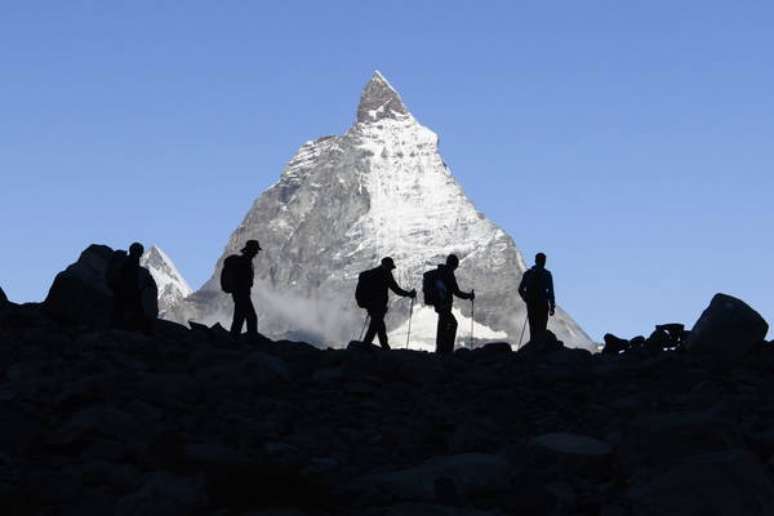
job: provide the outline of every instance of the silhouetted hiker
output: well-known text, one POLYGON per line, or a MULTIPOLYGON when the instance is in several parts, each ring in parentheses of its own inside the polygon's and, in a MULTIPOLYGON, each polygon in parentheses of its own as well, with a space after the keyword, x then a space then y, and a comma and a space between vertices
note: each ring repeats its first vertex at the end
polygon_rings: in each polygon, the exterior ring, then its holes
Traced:
POLYGON ((552 274, 545 268, 546 256, 542 251, 535 256, 535 265, 524 273, 518 289, 519 294, 527 305, 528 318, 530 331, 530 340, 543 336, 546 332, 549 315, 555 315, 555 300, 552 274))
POLYGON ((113 293, 113 326, 118 328, 151 333, 155 322, 155 316, 146 304, 151 305, 156 301, 157 287, 153 278, 148 270, 140 265, 140 260, 144 250, 143 246, 136 242, 130 245, 128 256, 125 251, 115 251, 108 268, 106 280, 113 293), (155 299, 144 299, 150 295, 155 299))
POLYGON ((457 255, 452 254, 447 257, 446 264, 439 265, 437 269, 426 272, 423 277, 423 291, 426 304, 434 307, 439 316, 437 329, 436 348, 436 353, 453 353, 458 324, 456 319, 452 313, 453 297, 456 296, 462 299, 475 299, 475 292, 465 293, 460 290, 454 273, 460 264, 457 255))
POLYGON ((241 334, 243 324, 246 322, 248 335, 257 335, 257 316, 251 298, 251 291, 254 281, 254 273, 253 260, 262 249, 257 240, 248 240, 240 255, 231 255, 226 258, 221 273, 221 287, 224 292, 231 294, 234 304, 234 311, 231 329, 231 335, 236 338, 241 334))
POLYGON ((390 350, 384 319, 388 309, 388 290, 392 290, 396 294, 403 297, 416 298, 416 290, 407 291, 400 288, 394 278, 392 272, 396 267, 391 257, 384 257, 380 266, 360 274, 355 295, 358 306, 367 310, 370 319, 370 323, 363 342, 370 344, 377 334, 381 347, 390 350))

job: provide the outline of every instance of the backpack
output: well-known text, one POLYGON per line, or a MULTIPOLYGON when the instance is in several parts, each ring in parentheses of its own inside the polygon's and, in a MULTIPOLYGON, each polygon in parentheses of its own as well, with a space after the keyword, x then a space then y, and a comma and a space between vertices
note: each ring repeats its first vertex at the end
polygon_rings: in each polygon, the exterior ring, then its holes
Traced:
POLYGON ((369 308, 373 306, 378 287, 378 275, 381 271, 380 268, 374 268, 360 273, 358 277, 358 281, 355 292, 355 300, 359 308, 369 308))
POLYGON ((240 257, 237 255, 229 255, 224 261, 223 267, 221 271, 220 279, 221 289, 226 293, 233 293, 235 288, 235 280, 237 264, 240 257))
POLYGON ((546 275, 543 269, 531 269, 526 273, 528 274, 525 282, 526 290, 526 294, 524 301, 528 303, 539 303, 546 300, 546 275))
POLYGON ((434 269, 424 273, 422 286, 425 305, 432 306, 438 306, 442 304, 447 296, 447 292, 448 290, 441 276, 440 269, 434 269))

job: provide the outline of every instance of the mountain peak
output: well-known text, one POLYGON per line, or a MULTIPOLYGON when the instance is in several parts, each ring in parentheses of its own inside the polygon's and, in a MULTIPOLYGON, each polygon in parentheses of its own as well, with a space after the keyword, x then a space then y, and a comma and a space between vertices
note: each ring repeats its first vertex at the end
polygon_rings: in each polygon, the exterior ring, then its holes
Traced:
POLYGON ((380 72, 377 70, 366 85, 361 96, 357 113, 357 122, 371 122, 386 118, 397 118, 397 115, 407 115, 408 111, 399 94, 380 72))

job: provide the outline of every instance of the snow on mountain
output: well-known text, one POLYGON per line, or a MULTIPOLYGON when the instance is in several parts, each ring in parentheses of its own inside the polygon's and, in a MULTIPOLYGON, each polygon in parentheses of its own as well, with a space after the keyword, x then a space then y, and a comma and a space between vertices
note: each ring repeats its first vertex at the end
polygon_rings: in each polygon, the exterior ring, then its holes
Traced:
POLYGON ((191 288, 181 275, 172 261, 158 246, 154 245, 141 256, 141 265, 149 270, 155 281, 158 287, 160 316, 164 317, 169 309, 193 292, 191 288))
MULTIPOLYGON (((461 261, 457 276, 462 290, 475 288, 477 295, 474 318, 476 339, 519 341, 526 310, 516 291, 526 265, 510 236, 474 208, 440 156, 437 135, 416 121, 393 86, 377 71, 363 90, 355 123, 343 136, 329 136, 305 143, 287 165, 280 179, 257 199, 229 240, 212 277, 200 290, 171 309, 169 317, 176 321, 229 322, 233 306, 229 298, 220 291, 217 279, 225 256, 239 251, 247 239, 257 238, 265 250, 255 261, 256 279, 253 295, 259 315, 259 330, 273 337, 301 338, 338 347, 361 334, 364 312, 356 307, 353 296, 358 273, 377 265, 383 256, 392 256, 397 264, 396 277, 404 288, 421 290, 422 273, 444 261, 447 254, 456 253, 461 261)), ((411 346, 426 349, 434 346, 436 315, 431 308, 415 306, 411 346)), ((570 346, 591 348, 592 342, 579 326, 559 308, 549 327, 570 346)), ((387 320, 395 346, 406 337, 409 300, 394 299, 387 320)), ((460 320, 458 345, 468 341, 472 304, 458 299, 455 306, 460 320)), ((561 280, 557 296, 561 300, 561 280)))

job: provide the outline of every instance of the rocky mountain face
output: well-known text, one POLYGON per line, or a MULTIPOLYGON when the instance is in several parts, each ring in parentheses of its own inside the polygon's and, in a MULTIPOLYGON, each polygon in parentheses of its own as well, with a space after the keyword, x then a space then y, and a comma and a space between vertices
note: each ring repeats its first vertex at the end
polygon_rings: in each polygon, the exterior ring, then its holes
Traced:
POLYGON ((193 292, 191 288, 179 272, 172 260, 158 246, 154 245, 145 252, 141 258, 141 266, 146 267, 151 274, 157 285, 158 293, 159 317, 165 317, 168 310, 193 292))
MULTIPOLYGON (((515 344, 519 340, 526 310, 516 291, 526 265, 512 238, 473 207, 439 154, 437 135, 417 122, 392 86, 377 71, 365 87, 357 111, 356 123, 342 136, 329 136, 305 143, 287 165, 279 180, 257 199, 238 228, 232 234, 210 280, 201 289, 168 311, 168 319, 184 323, 194 321, 228 324, 233 309, 230 299, 219 290, 218 278, 224 257, 239 251, 247 239, 258 239, 265 250, 255 261, 256 283, 252 293, 259 313, 259 330, 268 336, 297 338, 337 346, 360 335, 365 313, 356 307, 353 294, 359 272, 377 265, 383 256, 392 256, 398 266, 396 277, 403 287, 421 289, 422 273, 442 262, 449 253, 455 253, 462 259, 457 277, 463 290, 476 289, 474 332, 478 340, 506 339, 515 344)), ((431 308, 415 306, 411 347, 428 349, 434 345, 436 318, 431 308)), ((593 345, 585 332, 560 308, 548 327, 569 346, 589 348, 593 345)), ((410 301, 402 299, 393 303, 387 322, 394 344, 405 342, 410 301)), ((467 342, 470 335, 472 304, 458 300, 455 310, 461 325, 457 343, 467 342)), ((557 294, 561 301, 561 279, 557 294)))
POLYGON ((769 325, 750 306, 728 296, 717 295, 695 324, 685 345, 672 352, 649 345, 610 355, 566 348, 555 341, 531 342, 516 353, 504 342, 442 356, 407 350, 389 351, 353 342, 348 349, 322 349, 299 342, 276 342, 260 337, 233 340, 224 329, 159 321, 152 336, 107 329, 86 310, 102 298, 97 271, 106 248, 94 245, 58 279, 57 302, 74 304, 82 319, 63 321, 46 305, 1 303, 0 314, 0 502, 5 515, 184 515, 411 516, 600 515, 604 516, 721 515, 771 516, 774 507, 774 343, 763 340, 769 325))

